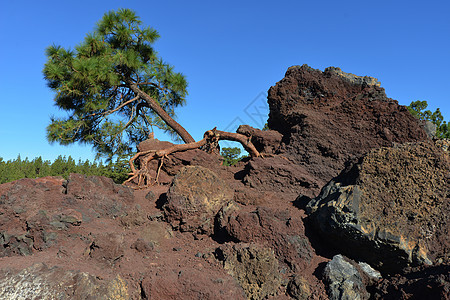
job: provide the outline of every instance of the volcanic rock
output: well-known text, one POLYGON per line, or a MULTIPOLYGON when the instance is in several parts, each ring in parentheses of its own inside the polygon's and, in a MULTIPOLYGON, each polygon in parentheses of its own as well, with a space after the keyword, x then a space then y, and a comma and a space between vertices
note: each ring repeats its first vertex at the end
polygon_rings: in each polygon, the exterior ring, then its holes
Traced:
POLYGON ((361 267, 361 263, 359 264, 339 254, 334 256, 332 260, 327 263, 324 272, 324 280, 327 282, 329 299, 346 299, 350 300, 357 299, 369 299, 370 295, 365 287, 369 284, 373 284, 377 279, 382 277, 376 271, 366 264, 361 267))
POLYGON ((304 300, 311 299, 311 290, 309 285, 305 278, 299 275, 294 275, 287 287, 287 293, 293 298, 297 300, 304 300))
POLYGON ((278 152, 282 139, 282 135, 278 131, 272 130, 263 130, 252 127, 248 125, 240 125, 236 131, 236 132, 247 136, 252 143, 258 151, 263 154, 274 154, 278 152))
POLYGON ((142 299, 165 299, 176 300, 181 299, 194 300, 198 299, 227 300, 231 299, 242 300, 246 298, 243 290, 231 276, 227 277, 217 272, 206 272, 197 268, 180 267, 182 268, 168 268, 160 269, 154 273, 147 274, 141 284, 141 295, 142 299))
POLYGON ((313 253, 312 248, 307 238, 304 234, 304 227, 301 218, 292 214, 286 210, 280 210, 263 207, 256 207, 256 210, 249 210, 241 209, 235 204, 232 203, 222 208, 217 217, 217 223, 216 234, 236 242, 264 244, 272 248, 280 264, 284 264, 290 268, 294 272, 300 272, 310 264, 313 253))
POLYGON ((128 208, 127 206, 134 202, 132 190, 122 185, 116 184, 109 178, 97 176, 87 176, 79 174, 71 174, 65 184, 66 188, 64 201, 71 206, 80 207, 86 206, 85 210, 78 209, 82 212, 84 218, 94 218, 99 216, 113 218, 126 215, 128 208))
POLYGON ((222 164, 222 158, 220 155, 213 153, 208 153, 199 149, 194 149, 186 151, 173 153, 172 157, 168 161, 164 163, 163 168, 165 172, 171 176, 175 176, 184 166, 198 166, 206 168, 218 172, 226 168, 222 164))
POLYGON ((89 222, 98 217, 113 218, 119 217, 127 214, 128 207, 133 201, 133 195, 129 189, 121 185, 114 184, 111 179, 103 177, 88 177, 77 174, 71 174, 66 182, 61 178, 46 177, 34 180, 30 179, 23 179, 0 186, 0 207, 2 212, 0 216, 0 256, 29 255, 35 250, 42 251, 57 244, 60 237, 66 235, 73 227, 77 227, 84 222, 89 222))
POLYGON ((343 256, 337 255, 325 266, 324 275, 325 279, 328 284, 328 293, 331 300, 354 300, 369 299, 369 295, 358 271, 352 264, 345 260, 343 256))
POLYGON ((179 173, 175 176, 167 194, 167 201, 163 207, 166 218, 174 227, 183 231, 191 231, 209 234, 213 233, 214 219, 220 208, 233 199, 233 190, 211 170, 197 166, 188 166, 181 169, 179 173))
POLYGON ((276 293, 281 284, 281 278, 278 269, 278 261, 274 255, 273 250, 259 246, 255 243, 248 246, 235 246, 231 247, 223 246, 217 249, 218 258, 223 261, 224 267, 239 283, 244 290, 248 299, 263 299, 276 293))
POLYGON ((423 299, 450 300, 450 265, 438 265, 436 266, 426 266, 409 270, 404 274, 397 274, 389 278, 386 278, 380 281, 376 285, 368 287, 373 299, 385 299, 389 300, 404 299, 423 299))
POLYGON ((352 258, 362 259, 379 269, 388 272, 397 272, 410 265, 433 264, 450 261, 450 237, 449 233, 450 203, 450 183, 449 179, 450 169, 449 156, 431 143, 406 144, 376 149, 360 159, 358 163, 348 168, 323 188, 320 194, 307 205, 312 223, 324 237, 352 258))
MULTIPOLYGON (((146 169, 151 178, 156 179, 157 175, 158 175, 158 183, 163 184, 170 184, 174 176, 185 166, 200 166, 214 170, 221 167, 222 163, 222 159, 221 156, 213 153, 208 153, 199 149, 192 149, 187 151, 175 152, 169 156, 165 157, 162 161, 158 159, 149 161, 146 169), (159 174, 157 173, 159 168, 159 174)), ((176 145, 167 141, 161 141, 152 137, 140 143, 137 148, 139 152, 149 152, 149 153, 141 156, 135 161, 140 169, 144 161, 149 155, 153 155, 156 151, 161 150, 168 149, 176 145)))
POLYGON ((114 279, 105 281, 97 278, 87 273, 76 271, 66 270, 60 267, 49 267, 41 262, 32 266, 22 270, 16 270, 12 269, 6 270, 0 270, 0 299, 60 299, 64 300, 75 299, 95 299, 104 300, 111 299, 126 300, 130 299, 130 295, 127 284, 121 276, 117 275, 114 279))
POLYGON ((305 167, 297 165, 292 161, 282 156, 278 155, 278 156, 260 158, 255 158, 249 161, 245 166, 243 173, 244 173, 243 182, 246 186, 256 189, 258 191, 269 191, 277 193, 281 197, 286 198, 290 196, 294 200, 299 193, 299 190, 310 196, 313 196, 313 191, 319 190, 321 181, 312 176, 305 167))
POLYGON ((419 122, 410 114, 405 106, 398 105, 397 101, 388 98, 376 79, 368 77, 361 77, 343 72, 337 68, 328 68, 322 72, 304 65, 290 67, 287 71, 285 77, 268 91, 268 102, 270 109, 268 123, 269 128, 277 131, 283 134, 282 144, 279 151, 298 166, 304 168, 319 184, 319 188, 334 177, 343 169, 345 164, 349 159, 356 158, 374 148, 385 146, 391 146, 395 143, 401 143, 426 140, 427 135, 419 122))

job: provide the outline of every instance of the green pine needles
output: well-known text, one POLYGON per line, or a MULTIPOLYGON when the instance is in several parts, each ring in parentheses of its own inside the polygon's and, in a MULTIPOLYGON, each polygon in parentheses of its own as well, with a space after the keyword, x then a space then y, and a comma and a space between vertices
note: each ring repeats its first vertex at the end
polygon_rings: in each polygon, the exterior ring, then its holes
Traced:
POLYGON ((118 160, 114 162, 110 161, 108 164, 104 164, 95 162, 90 162, 89 160, 76 162, 71 156, 67 157, 60 156, 52 162, 48 160, 43 160, 41 156, 30 161, 28 158, 23 159, 19 156, 14 160, 4 161, 0 156, 0 184, 13 181, 24 178, 36 178, 50 176, 61 176, 67 179, 71 173, 77 173, 89 176, 103 176, 111 178, 118 184, 124 182, 128 177, 129 170, 128 162, 118 160))
POLYGON ((46 48, 47 61, 44 66, 43 73, 48 85, 55 93, 55 105, 69 114, 65 117, 52 117, 47 129, 47 137, 50 142, 56 142, 65 145, 77 142, 81 143, 92 144, 99 157, 110 159, 127 156, 134 152, 136 144, 146 139, 155 126, 181 138, 185 142, 195 141, 175 120, 175 108, 184 104, 187 93, 187 82, 183 74, 174 71, 173 67, 158 57, 152 45, 159 37, 158 32, 150 27, 145 27, 133 11, 126 9, 105 13, 93 32, 87 35, 83 42, 72 50, 56 45, 46 48))
POLYGON ((442 139, 450 139, 450 123, 447 123, 444 119, 439 108, 438 107, 434 113, 429 110, 425 110, 428 106, 427 101, 422 101, 418 100, 414 101, 407 107, 411 114, 417 118, 421 120, 426 120, 431 122, 436 125, 436 137, 442 139))

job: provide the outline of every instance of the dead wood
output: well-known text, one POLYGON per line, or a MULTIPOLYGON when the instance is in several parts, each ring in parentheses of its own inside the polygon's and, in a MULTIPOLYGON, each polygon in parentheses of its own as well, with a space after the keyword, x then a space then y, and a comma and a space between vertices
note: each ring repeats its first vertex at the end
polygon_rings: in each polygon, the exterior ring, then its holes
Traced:
POLYGON ((223 140, 227 140, 239 142, 250 155, 252 157, 257 157, 262 156, 251 142, 251 137, 236 133, 221 131, 214 128, 214 129, 206 131, 202 140, 195 142, 182 144, 178 144, 168 148, 159 150, 149 150, 136 153, 129 161, 129 164, 131 169, 130 178, 125 181, 124 184, 131 182, 137 178, 137 189, 144 188, 150 185, 157 184, 159 175, 164 162, 164 158, 173 153, 195 149, 202 149, 208 152, 213 151, 217 146, 218 141, 223 140), (154 177, 153 181, 148 170, 148 163, 154 159, 159 159, 158 170, 157 168, 155 179, 154 177), (140 164, 139 169, 137 169, 134 163, 140 156, 144 156, 140 164))

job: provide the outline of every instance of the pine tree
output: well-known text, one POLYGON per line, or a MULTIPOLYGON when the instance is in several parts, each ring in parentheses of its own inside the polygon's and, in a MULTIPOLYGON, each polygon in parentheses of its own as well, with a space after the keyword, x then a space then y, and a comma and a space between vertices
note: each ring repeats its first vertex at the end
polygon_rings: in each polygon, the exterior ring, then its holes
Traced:
POLYGON ((93 32, 87 35, 83 42, 72 50, 56 45, 48 47, 46 51, 47 59, 43 72, 49 87, 56 92, 54 99, 57 107, 70 112, 67 118, 53 117, 47 129, 47 137, 50 142, 58 142, 64 145, 78 142, 92 144, 99 156, 110 158, 131 154, 137 144, 146 139, 152 130, 152 126, 157 126, 180 137, 186 143, 195 142, 190 134, 179 124, 174 119, 176 107, 184 104, 187 93, 187 83, 183 74, 174 71, 174 68, 158 57, 152 45, 159 37, 158 32, 150 27, 145 27, 133 11, 126 9, 105 13, 93 32))
POLYGON ((241 152, 240 148, 236 147, 225 147, 221 149, 221 154, 224 160, 223 161, 223 165, 228 166, 234 165, 235 164, 239 161, 241 152))
POLYGON ((427 101, 422 101, 418 100, 414 101, 407 107, 411 114, 417 118, 421 120, 427 120, 431 122, 436 125, 436 138, 446 139, 450 138, 450 124, 445 121, 439 108, 438 107, 434 113, 429 110, 425 110, 428 106, 427 101))

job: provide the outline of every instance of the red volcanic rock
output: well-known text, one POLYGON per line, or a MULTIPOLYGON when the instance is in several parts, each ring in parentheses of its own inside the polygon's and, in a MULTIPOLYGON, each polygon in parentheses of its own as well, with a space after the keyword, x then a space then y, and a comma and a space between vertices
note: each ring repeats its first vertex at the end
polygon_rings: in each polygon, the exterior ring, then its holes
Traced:
MULTIPOLYGON (((287 207, 275 209, 261 206, 256 207, 242 207, 232 202, 222 208, 217 217, 216 224, 216 236, 222 239, 245 245, 249 244, 260 245, 273 251, 274 258, 278 260, 279 270, 283 270, 282 275, 285 281, 297 274, 306 274, 315 269, 318 263, 318 259, 308 239, 305 234, 305 230, 301 216, 302 216, 298 210, 287 207)), ((310 277, 307 279, 298 277, 301 282, 293 280, 293 285, 288 293, 306 293, 309 295, 319 295, 324 294, 324 285, 314 277, 310 277)), ((269 276, 266 274, 256 274, 253 276, 269 276)), ((243 283, 252 285, 257 283, 243 283)))
POLYGON ((191 267, 186 267, 172 267, 160 268, 155 272, 151 272, 142 280, 141 287, 141 295, 142 299, 163 299, 174 300, 183 299, 192 300, 201 299, 222 300, 237 299, 235 300, 245 299, 245 295, 243 290, 231 276, 227 276, 217 271, 210 270, 206 271, 203 266, 191 267))
POLYGON ((308 239, 304 234, 304 228, 303 223, 299 215, 294 215, 287 210, 279 210, 262 207, 256 207, 256 210, 249 211, 244 209, 240 209, 236 204, 230 204, 222 209, 218 217, 218 224, 217 233, 237 242, 252 243, 260 243, 271 246, 281 263, 285 264, 294 271, 301 270, 308 266, 313 255, 313 251, 308 239))
POLYGON ((309 173, 308 168, 296 164, 292 161, 281 155, 270 157, 270 156, 262 158, 260 157, 250 160, 245 166, 244 171, 245 175, 242 180, 244 184, 259 191, 268 191, 279 194, 277 196, 296 198, 300 192, 301 192, 309 196, 314 196, 313 191, 320 189, 321 180, 319 180, 309 173))
MULTIPOLYGON (((381 155, 366 156, 375 148, 388 147, 406 142, 427 140, 427 136, 417 121, 397 102, 388 98, 375 79, 345 73, 336 68, 328 68, 324 72, 304 66, 289 68, 285 77, 269 90, 269 126, 272 130, 265 131, 242 125, 237 131, 247 136, 263 157, 245 159, 230 167, 222 166, 221 156, 197 149, 173 153, 163 160, 150 161, 149 175, 155 177, 159 168, 159 183, 142 190, 133 190, 105 178, 71 174, 68 180, 57 178, 25 179, 0 185, 0 298, 123 299, 289 299, 328 299, 322 274, 326 264, 340 248, 351 259, 369 254, 374 266, 399 263, 407 266, 409 259, 443 264, 424 273, 406 272, 381 279, 371 286, 363 280, 373 298, 386 298, 390 294, 400 297, 411 294, 423 298, 429 288, 443 299, 448 298, 448 197, 440 201, 448 186, 448 165, 429 144, 412 153, 407 146, 377 150, 381 155), (365 163, 360 170, 365 171, 364 184, 351 179, 359 172, 346 172, 327 186, 326 199, 316 198, 314 204, 306 205, 328 181, 364 154, 365 163), (344 233, 331 226, 324 229, 328 235, 318 235, 308 221, 304 224, 305 212, 296 206, 322 212, 319 224, 326 227, 334 222, 349 225, 344 233), (358 184, 364 193, 358 204, 346 202, 338 207, 331 202, 337 194, 343 195, 358 184), (375 236, 380 240, 366 246, 361 239, 352 244, 351 235, 370 224, 376 224, 380 230, 371 230, 363 239, 375 236), (341 247, 324 243, 334 238, 341 247), (386 242, 385 252, 380 251, 381 242, 386 242), (334 207, 340 213, 328 214, 334 207), (415 176, 425 169, 427 174, 415 176)), ((159 150, 171 147, 172 143, 150 139, 139 144, 139 151, 159 150)), ((439 146, 446 150, 447 143, 439 146)))
POLYGON ((427 136, 424 130, 419 123, 408 111, 405 106, 398 105, 397 101, 388 98, 376 79, 368 77, 361 77, 346 73, 337 68, 327 68, 323 72, 304 65, 288 68, 285 77, 269 90, 268 99, 270 110, 268 122, 269 128, 276 130, 283 134, 283 142, 280 151, 298 164, 303 167, 323 185, 342 170, 346 161, 354 157, 358 157, 371 149, 383 146, 391 146, 395 143, 399 143, 426 140, 427 136))
POLYGON ((258 151, 263 154, 267 153, 271 154, 277 153, 281 144, 282 136, 278 131, 272 130, 262 130, 252 127, 248 125, 240 125, 236 132, 247 136, 252 143, 258 151))

